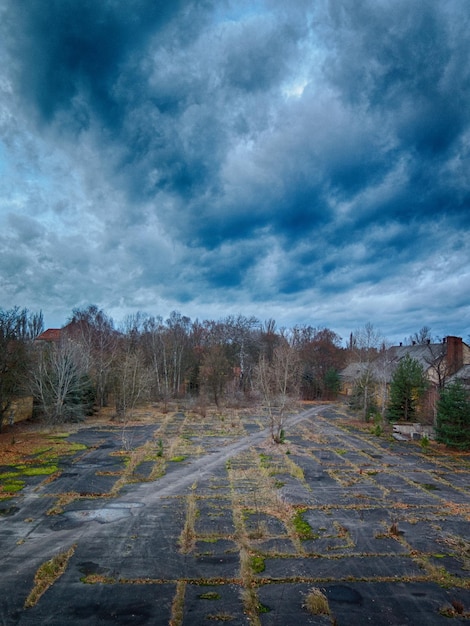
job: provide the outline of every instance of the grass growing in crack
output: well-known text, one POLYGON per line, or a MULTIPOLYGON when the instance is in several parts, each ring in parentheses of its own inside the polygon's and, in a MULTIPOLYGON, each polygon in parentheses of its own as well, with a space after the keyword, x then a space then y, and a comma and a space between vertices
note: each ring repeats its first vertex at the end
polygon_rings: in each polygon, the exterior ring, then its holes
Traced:
POLYGON ((40 598, 51 585, 64 573, 68 563, 76 548, 76 543, 67 551, 59 554, 47 561, 38 568, 34 580, 34 586, 27 598, 25 602, 25 608, 29 608, 35 606, 40 598))
POLYGON ((116 580, 115 578, 99 574, 87 574, 80 579, 81 582, 85 584, 116 584, 116 580))
POLYGON ((196 536, 195 531, 195 521, 198 513, 195 490, 195 485, 193 485, 193 491, 187 498, 186 518, 184 526, 179 539, 180 550, 183 554, 187 554, 191 552, 194 546, 196 536))
POLYGON ((255 583, 253 575, 252 556, 244 546, 240 544, 240 571, 243 587, 242 597, 245 610, 250 622, 254 626, 260 626, 260 621, 258 616, 260 604, 255 587, 255 583))
POLYGON ((303 483, 305 483, 305 478, 304 473, 301 467, 300 467, 293 461, 287 456, 284 456, 285 462, 288 472, 295 478, 296 478, 303 483))
POLYGON ((183 622, 184 610, 184 605, 186 586, 186 582, 182 581, 178 581, 176 585, 176 592, 172 602, 171 613, 170 626, 182 626, 183 622))

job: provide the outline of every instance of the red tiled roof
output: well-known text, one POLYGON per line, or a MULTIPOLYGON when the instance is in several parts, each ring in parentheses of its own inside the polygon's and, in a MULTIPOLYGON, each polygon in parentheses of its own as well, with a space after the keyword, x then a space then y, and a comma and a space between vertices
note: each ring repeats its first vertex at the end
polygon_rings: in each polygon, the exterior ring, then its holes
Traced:
POLYGON ((36 339, 36 341, 59 341, 61 336, 61 330, 63 329, 54 329, 50 328, 52 329, 48 329, 39 335, 36 339))

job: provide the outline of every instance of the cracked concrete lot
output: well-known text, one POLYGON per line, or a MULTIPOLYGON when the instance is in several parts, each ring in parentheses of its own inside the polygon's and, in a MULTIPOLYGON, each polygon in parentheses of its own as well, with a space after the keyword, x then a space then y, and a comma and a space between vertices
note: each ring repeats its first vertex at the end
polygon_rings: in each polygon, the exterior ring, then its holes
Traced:
MULTIPOLYGON (((184 409, 153 417, 151 408, 143 423, 85 425, 61 438, 70 446, 46 476, 31 470, 45 462, 45 450, 32 455, 27 470, 0 463, 0 485, 24 483, 23 487, 0 501, 0 553, 3 571, 0 583, 0 625, 194 625, 215 623, 267 625, 334 624, 344 626, 369 624, 396 625, 467 623, 470 615, 470 455, 451 453, 433 443, 430 449, 377 436, 356 427, 340 405, 317 405, 288 417, 285 444, 271 446, 261 411, 213 412, 203 418, 184 409), (313 614, 307 610, 309 595, 315 587, 326 600, 326 612, 313 614), (48 571, 52 579, 40 589, 48 571)), ((59 436, 50 434, 51 447, 59 436)))

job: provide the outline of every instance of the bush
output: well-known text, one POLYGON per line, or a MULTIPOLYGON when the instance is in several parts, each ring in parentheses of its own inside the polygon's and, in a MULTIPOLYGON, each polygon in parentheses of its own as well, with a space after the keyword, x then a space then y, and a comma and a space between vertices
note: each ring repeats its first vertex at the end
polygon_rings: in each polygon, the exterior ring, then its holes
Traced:
POLYGON ((438 441, 456 449, 465 450, 470 449, 470 398, 468 392, 458 380, 442 390, 437 407, 437 416, 436 437, 438 441))

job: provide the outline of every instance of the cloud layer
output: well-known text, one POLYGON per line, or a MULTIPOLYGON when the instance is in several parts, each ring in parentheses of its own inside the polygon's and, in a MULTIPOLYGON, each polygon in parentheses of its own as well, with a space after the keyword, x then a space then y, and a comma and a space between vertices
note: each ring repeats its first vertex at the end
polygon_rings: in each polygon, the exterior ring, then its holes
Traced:
POLYGON ((469 338, 470 125, 470 11, 467 0, 386 0, 254 1, 56 0, 0 1, 0 270, 1 306, 19 305, 43 309, 48 325, 62 324, 73 308, 94 302, 118 318, 138 309, 165 315, 174 308, 194 317, 218 317, 230 312, 276 318, 280 324, 306 323, 331 327, 342 335, 370 321, 392 338, 406 336, 426 323, 437 334, 458 334, 469 338))

